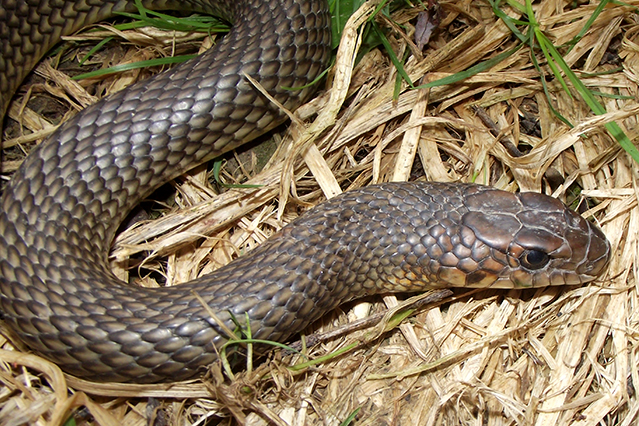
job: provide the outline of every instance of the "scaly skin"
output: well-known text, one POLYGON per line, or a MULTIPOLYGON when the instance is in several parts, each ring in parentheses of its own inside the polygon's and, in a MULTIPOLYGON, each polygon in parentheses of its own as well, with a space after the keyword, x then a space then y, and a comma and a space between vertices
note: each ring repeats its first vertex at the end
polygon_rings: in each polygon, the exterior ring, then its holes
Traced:
MULTIPOLYGON (((223 13, 236 24, 233 31, 211 51, 168 72, 111 96, 78 114, 29 155, 8 186, 0 202, 0 305, 7 323, 30 348, 60 365, 67 372, 89 380, 149 383, 190 379, 216 359, 216 348, 226 341, 224 333, 193 294, 197 293, 229 328, 234 329, 231 314, 241 321, 248 315, 254 338, 283 341, 344 301, 370 294, 421 291, 430 287, 467 286, 506 288, 585 283, 598 275, 607 263, 611 251, 601 231, 556 200, 537 194, 512 194, 469 184, 393 183, 351 191, 322 204, 288 226, 251 253, 205 277, 174 288, 140 289, 119 281, 108 268, 107 255, 116 230, 131 208, 161 183, 252 138, 284 119, 242 76, 248 73, 289 109, 294 109, 311 94, 310 89, 293 92, 281 88, 304 86, 321 72, 329 58, 330 34, 327 6, 320 0, 243 0, 200 5, 196 8, 223 13)), ((79 1, 49 0, 2 0, 0 82, 2 112, 23 76, 60 35, 80 26, 57 17, 64 14, 97 18, 113 9, 126 9, 125 2, 97 2, 100 11, 79 1)))

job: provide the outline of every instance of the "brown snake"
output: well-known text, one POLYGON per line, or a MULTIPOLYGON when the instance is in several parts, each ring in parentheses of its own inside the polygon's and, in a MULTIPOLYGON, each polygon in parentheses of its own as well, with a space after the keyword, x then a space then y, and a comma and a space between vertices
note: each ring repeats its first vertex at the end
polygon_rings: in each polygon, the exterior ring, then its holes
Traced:
MULTIPOLYGON (((330 52, 329 14, 324 0, 229 0, 216 2, 192 1, 193 9, 223 16, 235 24, 232 32, 207 53, 172 70, 106 98, 75 116, 28 156, 2 195, 0 217, 0 306, 5 321, 23 342, 73 375, 96 381, 146 382, 177 381, 193 377, 217 359, 216 348, 226 341, 225 334, 193 295, 195 291, 232 330, 231 312, 242 323, 247 313, 254 338, 282 341, 303 329, 327 311, 348 300, 375 293, 422 291, 427 288, 454 286, 509 288, 585 283, 601 273, 611 253, 603 232, 553 198, 533 193, 514 194, 469 184, 391 183, 348 192, 309 211, 258 248, 212 274, 177 287, 142 289, 119 281, 108 268, 108 252, 117 228, 131 208, 160 184, 260 134, 284 119, 242 76, 248 73, 290 110, 308 98, 312 89, 291 92, 283 87, 304 87, 326 67, 330 52)), ((59 37, 119 10, 130 10, 132 5, 124 0, 1 0, 0 21, 0 103, 3 117, 11 97, 26 74, 59 37)), ((149 7, 178 9, 182 1, 150 2, 149 7)))

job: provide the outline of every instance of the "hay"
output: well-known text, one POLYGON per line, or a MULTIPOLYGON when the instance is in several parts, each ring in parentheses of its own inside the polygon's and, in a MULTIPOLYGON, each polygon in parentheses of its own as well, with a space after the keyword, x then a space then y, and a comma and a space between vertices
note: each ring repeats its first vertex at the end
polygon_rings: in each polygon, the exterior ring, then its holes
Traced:
MULTIPOLYGON (((614 120, 632 140, 637 138, 637 84, 639 80, 639 24, 633 7, 609 4, 565 58, 590 90, 616 96, 599 98, 608 113, 595 117, 574 90, 572 98, 553 80, 548 83, 554 107, 576 127, 570 129, 553 115, 527 48, 521 49, 496 66, 459 83, 422 90, 405 90, 394 100, 397 71, 380 49, 369 50, 356 65, 362 26, 377 4, 369 1, 348 24, 326 90, 296 113, 298 118, 283 134, 275 152, 261 172, 253 150, 229 157, 221 178, 226 182, 259 185, 255 188, 231 189, 218 195, 205 168, 198 168, 172 184, 176 191, 156 205, 167 204, 157 219, 140 222, 117 237, 112 256, 114 269, 121 278, 129 279, 129 257, 143 255, 141 285, 156 286, 158 275, 170 286, 205 274, 263 242, 270 234, 328 195, 377 182, 418 178, 443 181, 476 181, 504 189, 541 191, 580 206, 585 215, 601 224, 615 252, 608 273, 595 283, 578 288, 551 288, 523 291, 455 291, 453 298, 418 309, 398 327, 387 315, 379 325, 318 342, 306 351, 312 359, 343 349, 346 353, 300 371, 287 369, 305 359, 277 350, 267 361, 230 379, 215 365, 205 380, 169 386, 93 385, 61 374, 55 365, 23 352, 18 342, 2 341, 0 380, 0 424, 62 424, 73 412, 77 423, 110 425, 165 424, 338 424, 354 413, 356 424, 630 425, 636 422, 639 405, 633 383, 639 383, 637 261, 639 222, 635 165, 602 126, 614 120), (512 155, 516 145, 529 147, 523 156, 512 155)), ((413 82, 426 83, 459 72, 517 45, 510 31, 485 2, 442 3, 444 11, 440 29, 422 54, 412 43, 413 21, 420 7, 395 12, 389 38, 398 57, 411 50, 405 69, 413 82)), ((36 71, 50 83, 30 85, 26 97, 44 90, 76 110, 95 101, 83 86, 107 93, 144 76, 148 71, 133 71, 99 81, 75 83, 44 61, 36 71)), ((50 133, 54 125, 18 98, 9 114, 23 125, 4 141, 3 173, 13 172, 32 143, 50 133)), ((535 6, 539 26, 557 46, 574 39, 598 5, 582 4, 572 10, 561 1, 549 0, 535 6)), ((331 329, 396 305, 395 296, 349 305, 326 317, 309 332, 331 329)), ((173 51, 174 34, 145 36, 127 32, 123 37, 137 37, 154 47, 117 51, 109 61, 141 60, 161 49, 173 51)))

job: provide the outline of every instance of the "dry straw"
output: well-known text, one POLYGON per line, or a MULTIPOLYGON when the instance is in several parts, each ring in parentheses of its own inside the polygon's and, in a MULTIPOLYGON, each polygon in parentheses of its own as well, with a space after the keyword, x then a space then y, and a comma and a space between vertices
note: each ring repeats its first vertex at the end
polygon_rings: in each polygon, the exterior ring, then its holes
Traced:
MULTIPOLYGON (((61 425, 73 414, 78 424, 127 425, 271 424, 282 425, 338 425, 354 413, 354 424, 452 425, 465 424, 514 425, 631 425, 639 421, 635 384, 639 383, 637 261, 639 222, 636 182, 637 166, 603 127, 614 120, 632 141, 637 135, 639 64, 639 1, 608 5, 569 52, 564 47, 564 58, 591 91, 607 95, 598 98, 608 113, 595 117, 570 84, 570 97, 554 79, 547 78, 552 106, 576 127, 571 129, 554 116, 527 46, 486 70, 458 83, 413 91, 404 84, 396 99, 397 71, 382 48, 362 53, 362 30, 379 2, 369 1, 348 22, 325 91, 298 111, 292 125, 275 137, 278 148, 259 172, 257 149, 231 154, 220 175, 223 182, 251 184, 257 187, 229 189, 220 194, 205 168, 199 168, 172 183, 175 192, 156 205, 168 204, 157 215, 126 230, 118 237, 112 254, 114 270, 126 280, 131 272, 145 270, 140 285, 155 286, 158 275, 170 286, 203 275, 263 242, 270 234, 314 204, 344 190, 382 181, 416 179, 480 182, 508 190, 539 190, 572 203, 601 224, 615 252, 608 272, 601 280, 581 288, 552 288, 524 291, 455 291, 453 298, 416 309, 397 327, 396 316, 383 313, 398 303, 394 296, 349 305, 327 317, 306 333, 331 330, 362 317, 381 312, 382 324, 318 341, 304 351, 312 360, 342 350, 342 354, 300 370, 287 368, 308 358, 280 351, 230 380, 217 364, 203 381, 159 386, 95 385, 62 375, 55 365, 25 353, 18 343, 6 339, 0 352, 0 425, 61 425), (145 257, 133 271, 123 267, 133 255, 145 257), (527 146, 529 150, 519 157, 511 148, 527 146)), ((377 18, 398 58, 408 57, 403 68, 413 82, 423 84, 457 73, 516 46, 518 41, 485 1, 442 2, 442 23, 423 53, 413 43, 414 22, 421 6, 399 10, 389 18, 377 18)), ((15 170, 25 152, 55 127, 31 105, 49 105, 43 93, 76 111, 96 100, 88 91, 110 93, 146 76, 148 71, 130 71, 99 80, 75 82, 45 60, 12 107, 9 115, 23 126, 7 128, 2 168, 4 174, 15 170)), ((534 5, 539 27, 557 47, 575 38, 599 5, 549 0, 534 5)), ((190 35, 115 30, 103 25, 102 30, 142 44, 145 48, 107 49, 99 58, 112 64, 177 53, 192 42, 190 35)), ((545 75, 551 75, 544 58, 536 51, 545 75)), ((505 5, 504 12, 517 19, 522 14, 505 5)))

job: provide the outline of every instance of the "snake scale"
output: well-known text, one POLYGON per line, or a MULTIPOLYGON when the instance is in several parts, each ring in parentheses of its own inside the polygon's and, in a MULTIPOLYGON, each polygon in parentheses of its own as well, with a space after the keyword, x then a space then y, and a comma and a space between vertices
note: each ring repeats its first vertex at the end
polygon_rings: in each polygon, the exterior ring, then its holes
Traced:
MULTIPOLYGON (((295 109, 313 93, 311 88, 291 92, 283 87, 305 87, 326 67, 330 54, 329 12, 324 0, 205 0, 189 2, 194 10, 218 15, 235 24, 232 31, 210 51, 167 72, 108 97, 73 117, 29 155, 3 192, 0 207, 0 306, 5 322, 28 347, 61 366, 66 372, 89 380, 150 383, 192 378, 217 359, 216 348, 225 342, 225 334, 192 293, 196 292, 227 326, 233 329, 231 314, 242 322, 247 314, 254 338, 284 341, 342 302, 374 293, 422 291, 427 288, 455 286, 509 288, 585 283, 601 273, 611 253, 603 232, 553 198, 533 193, 512 194, 477 185, 432 183, 390 183, 347 192, 307 212, 256 249, 210 275, 178 287, 142 289, 119 281, 108 268, 108 251, 119 225, 135 204, 166 181, 264 132, 285 119, 242 75, 252 75, 268 92, 289 109, 295 109)), ((3 118, 11 98, 23 78, 61 36, 118 11, 131 11, 134 3, 123 0, 2 0, 0 15, 0 103, 3 118)), ((150 1, 146 6, 158 9, 179 9, 184 1, 150 1)))

